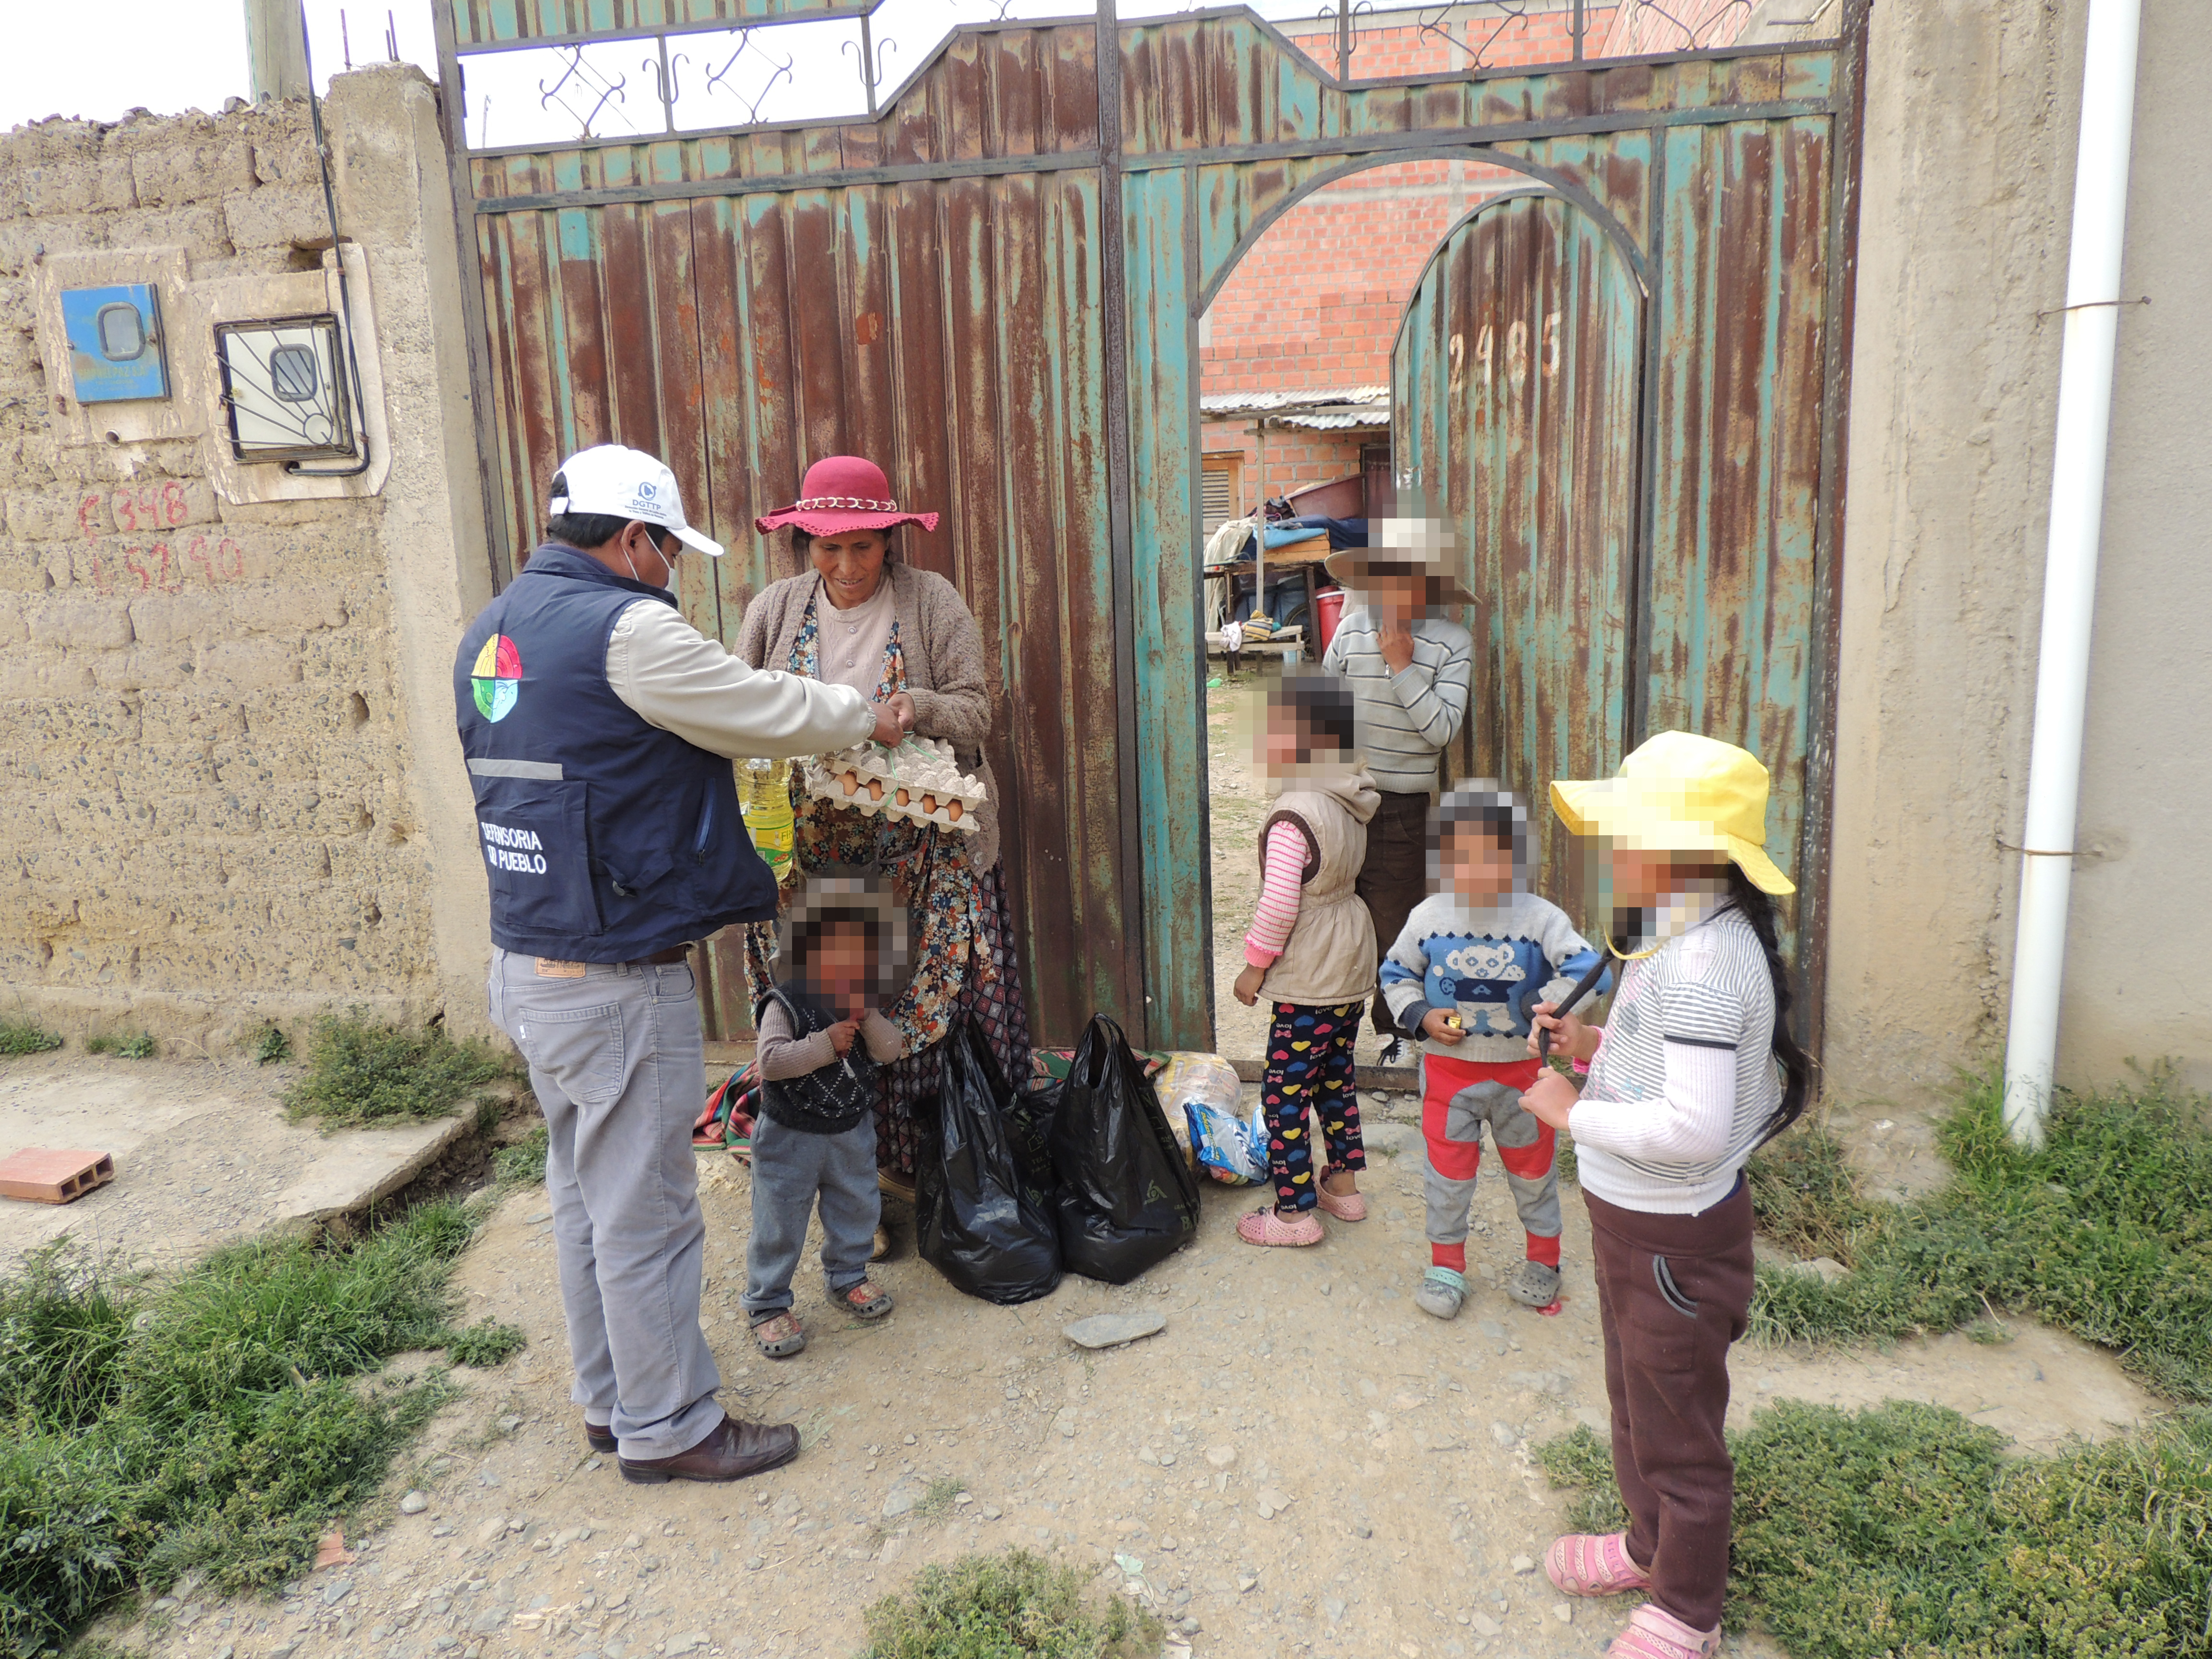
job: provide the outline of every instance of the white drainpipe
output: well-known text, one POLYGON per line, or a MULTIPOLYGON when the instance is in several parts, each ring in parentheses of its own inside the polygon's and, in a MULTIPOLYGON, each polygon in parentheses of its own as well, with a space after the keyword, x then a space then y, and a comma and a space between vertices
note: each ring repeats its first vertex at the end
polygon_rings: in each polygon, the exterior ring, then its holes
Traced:
POLYGON ((2142 0, 2090 0, 2053 465, 2041 632, 2005 1071, 2004 1118, 2012 1138, 2029 1145, 2040 1144, 2053 1083, 2112 401, 2142 0))

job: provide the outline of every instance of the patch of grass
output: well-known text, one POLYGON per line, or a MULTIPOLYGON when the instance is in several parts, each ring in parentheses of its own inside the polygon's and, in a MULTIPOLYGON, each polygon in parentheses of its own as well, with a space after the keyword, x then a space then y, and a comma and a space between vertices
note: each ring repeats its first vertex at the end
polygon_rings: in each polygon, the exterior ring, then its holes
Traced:
POLYGON ((309 1045, 307 1073, 285 1094, 291 1118, 319 1117, 330 1125, 361 1124, 398 1118, 426 1119, 449 1115, 472 1090, 510 1073, 507 1062, 486 1043, 456 1044, 441 1029, 406 1030, 377 1024, 358 1017, 325 1017, 316 1021, 309 1045))
POLYGON ((2029 1315, 2111 1349, 2154 1387, 2183 1401, 2212 1402, 2212 1139, 2203 1128, 2204 1102, 2180 1089, 2163 1067, 2118 1091, 2056 1098, 2043 1148, 2031 1152, 2008 1141, 2002 1128, 2002 1081, 1991 1075, 1970 1079, 1960 1103, 1938 1127, 1954 1176, 1944 1191, 1908 1206, 1876 1204, 1860 1196, 1833 1137, 1819 1127, 1794 1132, 1753 1161, 1753 1198, 1762 1227, 1802 1251, 1832 1255, 1853 1270, 1833 1284, 1760 1266, 1750 1320, 1753 1334, 1768 1340, 1850 1341, 1954 1330, 2007 1310, 2029 1315))
POLYGON ((289 1036, 280 1027, 272 1023, 263 1027, 248 1040, 247 1048, 257 1064, 264 1066, 289 1060, 293 1052, 289 1036))
POLYGON ((471 1328, 451 1333, 444 1346, 450 1358, 456 1364, 477 1370, 498 1366, 527 1346, 528 1337, 519 1327, 501 1323, 488 1316, 471 1328))
POLYGON ((1127 1659, 1158 1652, 1162 1633, 1158 1620, 1117 1596, 1097 1601, 1085 1595, 1085 1579, 1073 1568, 1059 1567, 1019 1549, 994 1555, 969 1555, 946 1565, 929 1565, 916 1575, 907 1594, 885 1597, 867 1608, 864 1615, 869 1640, 859 1659, 1127 1659))
POLYGON ((64 1047, 64 1039, 61 1034, 47 1030, 27 1018, 0 1019, 0 1055, 18 1056, 52 1051, 64 1047))
POLYGON ((156 1042, 150 1034, 140 1030, 95 1034, 87 1038, 85 1047, 87 1053, 100 1054, 112 1054, 122 1058, 140 1059, 153 1057, 159 1052, 156 1042))
POLYGON ((922 1520, 935 1521, 944 1519, 954 1510, 959 1493, 965 1489, 963 1483, 955 1477, 941 1476, 933 1480, 915 1506, 915 1514, 922 1520))
MULTIPOLYGON (((1730 1443, 1737 1464, 1730 1584, 1730 1625, 1759 1622, 1798 1659, 2012 1659, 2016 1656, 2128 1656, 2148 1659, 2202 1654, 2212 1571, 2212 1413, 2190 1412, 2144 1436, 2035 1458, 2006 1460, 2002 1436, 1945 1408, 1897 1401, 1856 1413, 1786 1401, 1765 1412, 1730 1443)), ((1553 1482, 1584 1488, 1577 1507, 1601 1521, 1612 1482, 1608 1454, 1586 1427, 1538 1449, 1553 1482)))
POLYGON ((455 1299, 447 1284, 451 1263, 473 1232, 473 1217, 457 1204, 422 1206, 344 1248, 321 1248, 295 1236, 228 1247, 165 1283, 133 1280, 60 1244, 33 1256, 16 1275, 0 1280, 0 1653, 51 1653, 109 1601, 137 1587, 156 1591, 193 1570, 223 1593, 266 1588, 306 1568, 328 1523, 375 1490, 392 1455, 451 1393, 441 1376, 386 1384, 362 1382, 394 1352, 444 1344, 455 1299))
POLYGON ((500 1150, 494 1157, 494 1175, 498 1184, 502 1187, 544 1183, 550 1133, 541 1120, 524 1139, 500 1150))

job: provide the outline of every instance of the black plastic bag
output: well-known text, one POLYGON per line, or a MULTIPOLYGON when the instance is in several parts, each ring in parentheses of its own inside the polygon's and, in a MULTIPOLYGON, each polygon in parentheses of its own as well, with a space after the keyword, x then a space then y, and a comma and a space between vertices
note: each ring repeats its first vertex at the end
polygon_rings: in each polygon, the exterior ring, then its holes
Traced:
POLYGON ((971 1021, 963 1021, 939 1044, 939 1136, 917 1170, 917 1251, 958 1290, 998 1304, 1020 1304, 1048 1295, 1063 1275, 1048 1195, 1024 1175, 1010 1109, 1013 1100, 983 1037, 971 1021))
POLYGON ((1109 1284, 1125 1284, 1164 1258, 1196 1234, 1200 1190, 1166 1121, 1154 1088, 1115 1023, 1096 1014, 1087 1027, 1060 1090, 1051 1135, 1052 1162, 1060 1185, 1054 1198, 1061 1252, 1066 1269, 1109 1284))

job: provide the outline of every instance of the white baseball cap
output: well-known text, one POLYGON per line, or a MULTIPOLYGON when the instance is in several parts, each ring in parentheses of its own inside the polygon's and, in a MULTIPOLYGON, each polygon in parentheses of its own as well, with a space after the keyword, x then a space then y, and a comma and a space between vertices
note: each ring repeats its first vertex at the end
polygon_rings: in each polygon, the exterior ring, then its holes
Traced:
POLYGON ((549 514, 599 514, 656 524, 673 532, 684 546, 714 558, 723 556, 724 546, 691 529, 687 524, 677 482, 669 467, 650 454, 619 445, 601 445, 576 453, 562 463, 556 476, 567 485, 568 494, 552 497, 548 503, 549 514))

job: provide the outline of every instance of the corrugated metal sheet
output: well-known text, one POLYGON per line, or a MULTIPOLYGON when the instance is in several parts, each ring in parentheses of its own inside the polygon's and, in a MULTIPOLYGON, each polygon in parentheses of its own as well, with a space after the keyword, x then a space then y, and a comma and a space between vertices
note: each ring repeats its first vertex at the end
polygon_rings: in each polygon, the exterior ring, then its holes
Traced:
POLYGON ((1476 595, 1474 696, 1462 762, 1474 775, 1500 778, 1522 793, 1537 825, 1547 890, 1558 894, 1578 871, 1571 842, 1546 804, 1551 779, 1609 775, 1627 743, 1637 511, 1638 398, 1642 298, 1631 269, 1597 222, 1565 198, 1545 191, 1488 204, 1453 231, 1422 274, 1396 341, 1394 447, 1403 512, 1412 493, 1455 526, 1470 592, 1476 595))
MULTIPOLYGON (((1013 898, 1032 941, 1026 960, 1040 1035, 1069 1036, 1094 1007, 1140 1007, 1132 874, 1120 869, 1115 817, 1080 804, 1114 799, 1119 744, 1105 523, 1099 206, 1096 173, 1077 170, 500 213, 478 220, 500 391, 496 407, 510 535, 526 548, 554 467, 577 446, 618 441, 666 456, 699 520, 732 550, 723 562, 682 562, 684 606, 697 624, 732 642, 750 594, 791 568, 788 549, 756 536, 750 518, 793 497, 806 464, 825 453, 866 453, 884 463, 899 498, 945 514, 935 534, 907 533, 907 557, 956 581, 1000 657, 1005 694, 993 750, 1013 898)), ((951 86, 927 90, 940 109, 972 100, 996 112, 979 131, 950 122, 930 135, 947 149, 1037 150, 1091 143, 1090 35, 1081 29, 978 36, 939 66, 951 86)), ((479 174, 509 195, 575 185, 580 156, 480 160, 479 174)), ((744 993, 732 951, 720 989, 733 1024, 744 993)), ((634 151, 592 152, 601 175, 634 151)))
MULTIPOLYGON (((1122 27, 1119 57, 1099 61, 1093 25, 992 26, 957 34, 878 119, 468 157, 461 188, 477 217, 502 519, 511 546, 528 546, 552 466, 573 447, 611 437, 665 452, 705 520, 738 550, 720 571, 686 570, 687 611, 727 637, 770 564, 746 521, 791 494, 807 460, 838 448, 875 453, 902 495, 949 514, 912 556, 955 577, 1000 653, 1007 689, 995 757, 1006 799, 1008 859, 1040 1036, 1063 1037, 1095 1006, 1164 1045, 1208 1042, 1212 971, 1200 614, 1198 318, 1232 265, 1284 210, 1333 178, 1428 155, 1516 167, 1549 193, 1455 232, 1409 337, 1428 344, 1398 377, 1496 586, 1486 629, 1495 665, 1476 739, 1512 777, 1595 769, 1647 725, 1674 715, 1754 743, 1776 766, 1781 849, 1794 850, 1799 800, 1826 787, 1809 737, 1827 719, 1811 640, 1827 638, 1845 369, 1826 320, 1850 223, 1835 191, 1846 52, 1828 46, 1336 86, 1250 13, 1209 13, 1122 27), (1449 338, 1522 304, 1559 313, 1559 374, 1474 401, 1449 372, 1449 338)), ((453 0, 446 63, 468 44, 823 11, 793 0, 453 0)), ((1818 848, 1796 860, 1808 886, 1822 873, 1818 848)))

